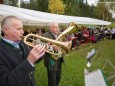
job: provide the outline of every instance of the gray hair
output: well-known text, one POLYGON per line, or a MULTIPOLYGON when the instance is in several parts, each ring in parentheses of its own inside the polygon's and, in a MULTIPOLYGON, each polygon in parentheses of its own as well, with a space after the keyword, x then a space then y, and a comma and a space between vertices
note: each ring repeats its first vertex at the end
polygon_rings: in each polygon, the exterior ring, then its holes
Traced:
POLYGON ((14 19, 21 20, 15 16, 11 16, 13 15, 5 17, 1 23, 1 28, 2 30, 4 26, 8 23, 10 19, 14 19))
POLYGON ((58 24, 57 22, 52 22, 49 24, 49 28, 52 28, 53 24, 57 23, 58 24))

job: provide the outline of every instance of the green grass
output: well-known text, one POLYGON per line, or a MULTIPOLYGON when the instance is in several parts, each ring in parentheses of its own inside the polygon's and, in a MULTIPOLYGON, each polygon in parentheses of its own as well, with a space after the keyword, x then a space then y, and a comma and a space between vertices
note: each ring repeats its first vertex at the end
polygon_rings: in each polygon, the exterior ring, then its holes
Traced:
POLYGON ((112 22, 112 24, 110 26, 115 28, 115 22, 112 22))
MULTIPOLYGON (((91 43, 86 46, 80 46, 79 49, 75 49, 71 51, 67 56, 66 54, 65 61, 65 62, 62 67, 62 74, 61 79, 60 86, 85 86, 84 79, 84 68, 88 69, 87 68, 86 63, 87 65, 86 57, 87 53, 93 49, 94 48, 97 52, 92 59, 93 64, 92 66, 92 70, 99 69, 99 68, 102 69, 104 74, 106 78, 113 74, 114 73, 115 75, 115 70, 111 67, 109 63, 105 63, 107 64, 104 66, 105 62, 106 62, 107 58, 111 61, 114 66, 115 66, 115 40, 107 40, 106 38, 106 40, 91 44, 91 43)), ((35 76, 36 80, 37 86, 47 86, 47 73, 45 68, 43 64, 43 61, 39 62, 41 63, 36 64, 35 76)), ((111 86, 113 81, 115 80, 115 78, 109 81, 108 82, 109 86, 111 86)))

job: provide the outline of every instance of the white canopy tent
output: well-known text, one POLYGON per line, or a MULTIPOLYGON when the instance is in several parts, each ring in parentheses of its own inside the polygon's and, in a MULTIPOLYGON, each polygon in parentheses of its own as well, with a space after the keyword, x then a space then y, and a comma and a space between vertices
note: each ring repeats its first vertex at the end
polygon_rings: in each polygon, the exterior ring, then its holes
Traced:
POLYGON ((7 16, 12 15, 16 16, 21 19, 24 25, 28 25, 37 26, 39 23, 41 26, 42 23, 45 24, 49 22, 51 22, 45 19, 37 18, 33 16, 30 16, 30 14, 24 14, 22 10, 22 12, 19 11, 18 13, 18 9, 17 11, 18 8, 16 7, 14 7, 3 5, 1 6, 0 4, 0 23, 3 19, 4 18, 7 16), (17 8, 17 9, 14 9, 16 8, 17 8), (5 6, 7 7, 4 7, 5 6), (10 9, 10 7, 11 7, 11 8, 10 9))
MULTIPOLYGON (((75 22, 77 24, 82 24, 97 25, 108 25, 112 23, 110 22, 105 21, 97 19, 96 19, 85 17, 81 17, 69 16, 54 14, 48 13, 37 11, 26 9, 15 7, 6 5, 0 4, 0 25, 1 23, 1 22, 3 19, 4 18, 7 16, 12 15, 16 16, 21 19, 21 20, 23 23, 23 25, 34 26, 43 25, 41 26, 46 25, 47 25, 51 22, 53 21, 64 24, 67 24, 71 22, 75 22)), ((1 32, 1 28, 0 26, 0 30, 1 32)))
POLYGON ((77 24, 88 24, 92 25, 90 24, 95 25, 108 25, 112 23, 110 22, 104 21, 97 19, 90 18, 86 17, 81 17, 69 16, 54 14, 48 13, 37 11, 26 9, 16 7, 5 5, 0 4, 0 22, 1 22, 3 18, 9 15, 14 15, 20 18, 22 21, 24 25, 31 25, 35 26, 42 25, 46 25, 50 22, 55 21, 59 23, 63 23, 66 24, 70 22, 75 22, 77 24))

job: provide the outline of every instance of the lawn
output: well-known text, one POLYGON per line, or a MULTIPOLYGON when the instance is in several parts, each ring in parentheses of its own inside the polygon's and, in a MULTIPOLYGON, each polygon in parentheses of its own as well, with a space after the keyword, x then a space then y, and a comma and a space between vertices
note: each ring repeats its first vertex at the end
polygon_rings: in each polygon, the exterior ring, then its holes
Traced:
POLYGON ((110 26, 115 28, 115 22, 112 22, 112 24, 110 26))
MULTIPOLYGON (((109 60, 113 65, 115 68, 115 40, 109 40, 105 39, 104 41, 100 41, 97 43, 90 43, 85 46, 81 46, 77 49, 71 50, 69 54, 65 56, 65 62, 62 67, 62 75, 61 79, 60 86, 85 86, 84 79, 84 68, 88 69, 87 68, 87 65, 86 67, 87 62, 86 57, 88 52, 92 50, 94 48, 96 50, 96 54, 93 57, 91 61, 92 61, 92 71, 96 69, 100 69, 99 68, 103 70, 104 76, 107 78, 113 74, 115 74, 115 71, 113 67, 112 69, 112 67, 107 60, 108 57, 109 60)), ((36 64, 35 76, 36 80, 37 86, 47 86, 47 73, 45 68, 43 64, 43 61, 39 62, 41 63, 36 64)), ((113 82, 115 79, 115 78, 112 79, 108 81, 109 86, 111 86, 113 82)))

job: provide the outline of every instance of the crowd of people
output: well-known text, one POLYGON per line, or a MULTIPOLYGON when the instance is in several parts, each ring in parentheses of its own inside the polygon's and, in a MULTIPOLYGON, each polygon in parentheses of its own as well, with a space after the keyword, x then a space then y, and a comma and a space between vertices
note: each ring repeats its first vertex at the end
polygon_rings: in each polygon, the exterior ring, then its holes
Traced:
POLYGON ((80 45, 86 45, 88 43, 95 43, 99 41, 104 40, 106 37, 106 39, 110 39, 114 40, 115 38, 115 28, 108 29, 106 28, 99 27, 94 29, 85 27, 82 26, 77 33, 74 33, 67 35, 67 39, 68 41, 72 41, 72 48, 75 48, 79 46, 80 45))

